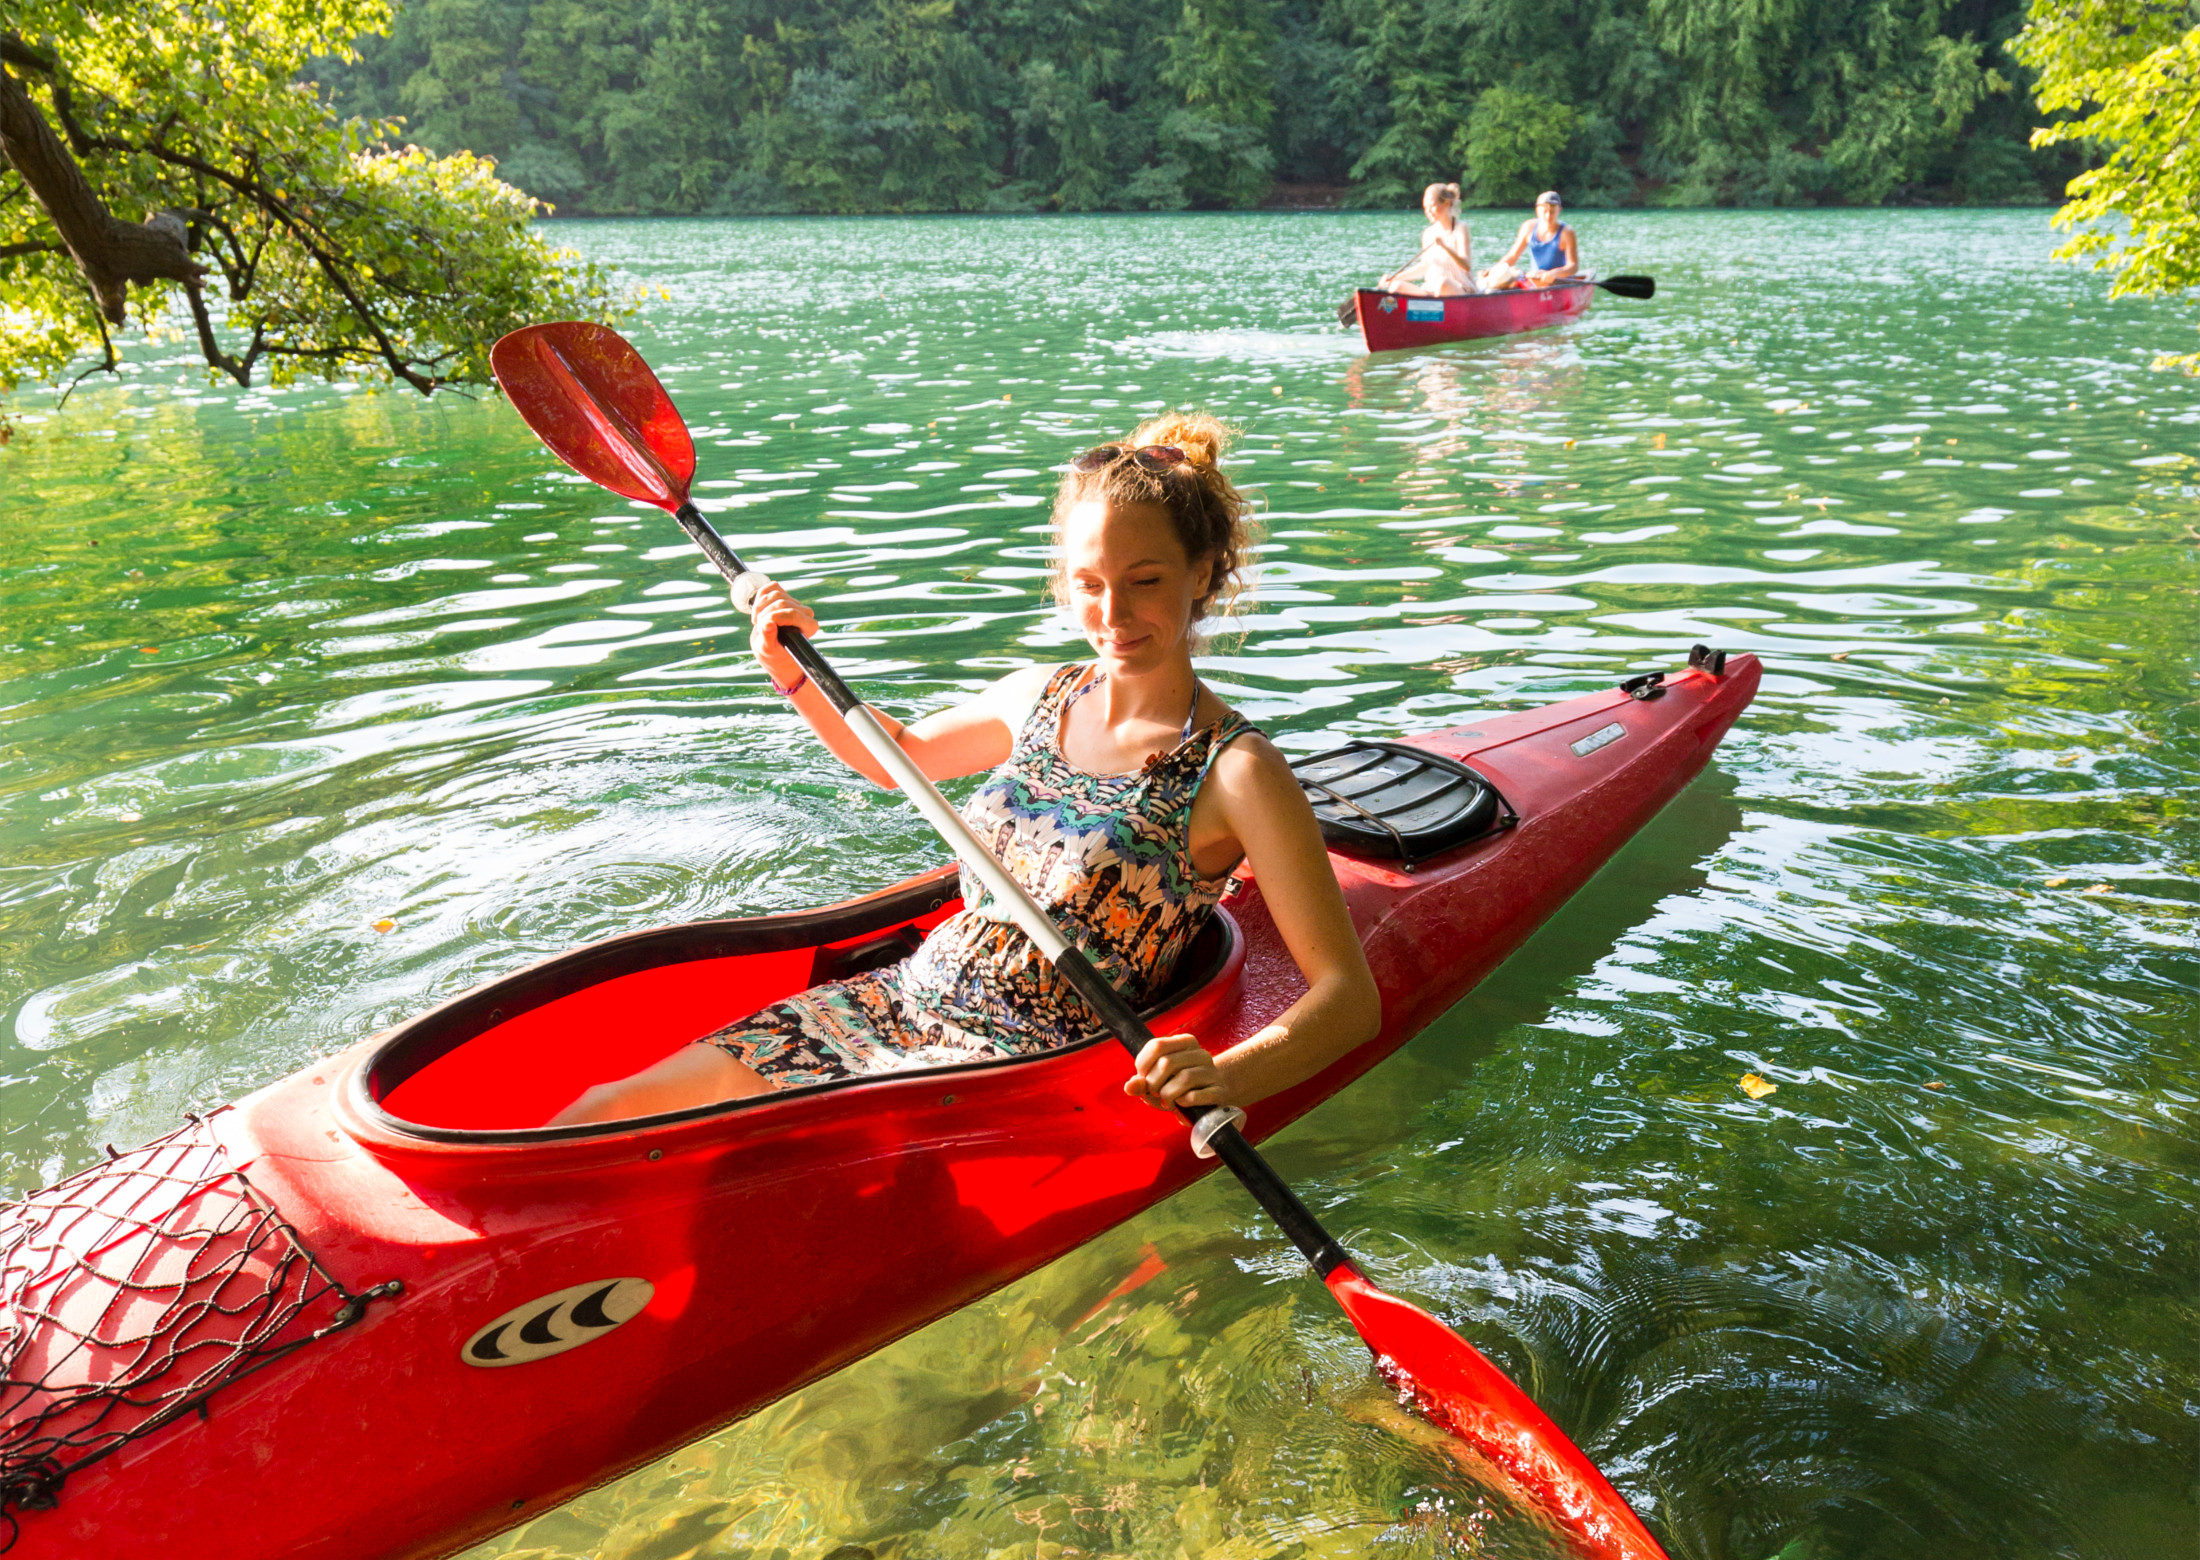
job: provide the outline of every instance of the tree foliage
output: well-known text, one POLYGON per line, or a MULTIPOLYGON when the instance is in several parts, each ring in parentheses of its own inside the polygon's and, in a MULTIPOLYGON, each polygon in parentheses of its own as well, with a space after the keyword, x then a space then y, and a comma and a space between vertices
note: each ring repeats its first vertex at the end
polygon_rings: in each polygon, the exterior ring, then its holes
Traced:
POLYGON ((2038 200, 2081 165, 2073 148, 2028 146, 2035 120, 2003 46, 2022 24, 2022 0, 666 0, 618 9, 565 0, 402 0, 392 33, 314 71, 347 112, 407 115, 408 133, 441 151, 494 155, 506 177, 568 210, 596 213, 1221 208, 1259 204, 1275 183, 1328 186, 1357 203, 1411 203, 1428 182, 1462 177, 1490 200, 1512 201, 1554 182, 1578 205, 1648 200, 1679 204, 2038 200))
MULTIPOLYGON (((2042 109, 2067 116, 2035 132, 2033 144, 2045 146, 2084 141, 2108 148, 2107 161, 2070 181, 2056 224, 2075 233, 2056 255, 2068 259, 2092 257, 2096 266, 2116 273, 2110 295, 2169 295, 2200 288, 2200 6, 2189 0, 2034 0, 2027 29, 2014 42, 2013 53, 2038 74, 2037 93, 2042 109)), ((2200 373, 2200 352, 2163 362, 2200 373)))
POLYGON ((309 58, 346 54, 356 36, 389 24, 388 0, 15 0, 0 50, 0 387, 55 377, 88 348, 114 367, 121 330, 133 321, 151 332, 189 331, 209 366, 245 384, 262 364, 278 384, 302 372, 380 372, 420 389, 487 379, 486 346, 508 327, 547 314, 603 315, 613 307, 602 277, 551 251, 529 227, 537 202, 494 176, 488 160, 394 144, 394 125, 339 117, 300 73, 309 58))

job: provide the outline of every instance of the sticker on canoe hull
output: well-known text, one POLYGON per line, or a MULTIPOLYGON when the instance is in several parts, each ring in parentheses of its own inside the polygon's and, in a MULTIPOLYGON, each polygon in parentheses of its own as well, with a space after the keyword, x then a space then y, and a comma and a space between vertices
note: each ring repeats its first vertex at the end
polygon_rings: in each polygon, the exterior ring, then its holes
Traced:
POLYGON ((1412 300, 1407 303, 1407 317, 1409 321, 1424 322, 1439 322, 1444 318, 1445 308, 1442 300, 1412 300))
POLYGON ((1626 730, 1623 723, 1613 722, 1570 744, 1572 752, 1579 756, 1586 756, 1606 746, 1622 737, 1626 730))
POLYGON ((462 1347, 461 1360, 470 1365, 493 1368, 523 1364, 561 1354, 609 1333, 647 1307, 655 1289, 647 1279, 627 1277, 595 1280, 548 1293, 504 1313, 478 1330, 462 1347))

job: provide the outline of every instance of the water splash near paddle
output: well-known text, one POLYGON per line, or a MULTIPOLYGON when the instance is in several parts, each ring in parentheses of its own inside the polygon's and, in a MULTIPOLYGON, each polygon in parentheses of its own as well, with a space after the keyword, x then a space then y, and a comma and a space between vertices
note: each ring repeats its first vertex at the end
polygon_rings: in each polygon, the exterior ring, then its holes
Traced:
MULTIPOLYGON (((1572 1442, 1480 1352, 1432 1315, 1375 1287, 1239 1130, 1232 1111, 1186 1111, 1196 1147, 1222 1159, 1322 1277, 1403 1401, 1501 1471, 1523 1498, 1552 1518, 1587 1560, 1667 1560, 1662 1549, 1627 1504, 1572 1442)), ((572 468, 615 493, 667 509, 742 596, 742 581, 759 582, 688 499, 696 458, 692 439, 660 382, 633 347, 609 328, 580 321, 528 326, 501 339, 491 351, 494 372, 524 420, 572 468)), ((1146 1025, 973 836, 963 821, 803 636, 782 631, 781 641, 906 795, 1134 1057, 1152 1037, 1146 1025)))

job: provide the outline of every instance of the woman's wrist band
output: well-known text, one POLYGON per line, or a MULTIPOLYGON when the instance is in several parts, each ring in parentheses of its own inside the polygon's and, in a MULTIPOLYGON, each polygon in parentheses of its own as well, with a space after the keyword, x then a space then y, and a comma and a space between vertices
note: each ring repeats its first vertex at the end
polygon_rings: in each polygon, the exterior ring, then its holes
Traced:
POLYGON ((767 678, 776 694, 790 698, 799 692, 809 681, 807 673, 803 671, 792 684, 783 687, 767 672, 767 678))

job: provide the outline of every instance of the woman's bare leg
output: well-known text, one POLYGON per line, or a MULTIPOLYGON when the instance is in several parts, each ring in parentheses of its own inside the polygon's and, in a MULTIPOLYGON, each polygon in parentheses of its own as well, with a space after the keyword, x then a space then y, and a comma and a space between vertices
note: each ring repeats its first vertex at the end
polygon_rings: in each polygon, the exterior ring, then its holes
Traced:
POLYGON ((592 1086, 547 1122, 552 1126, 626 1119, 659 1114, 772 1091, 771 1083, 719 1046, 697 1041, 631 1076, 592 1086))

